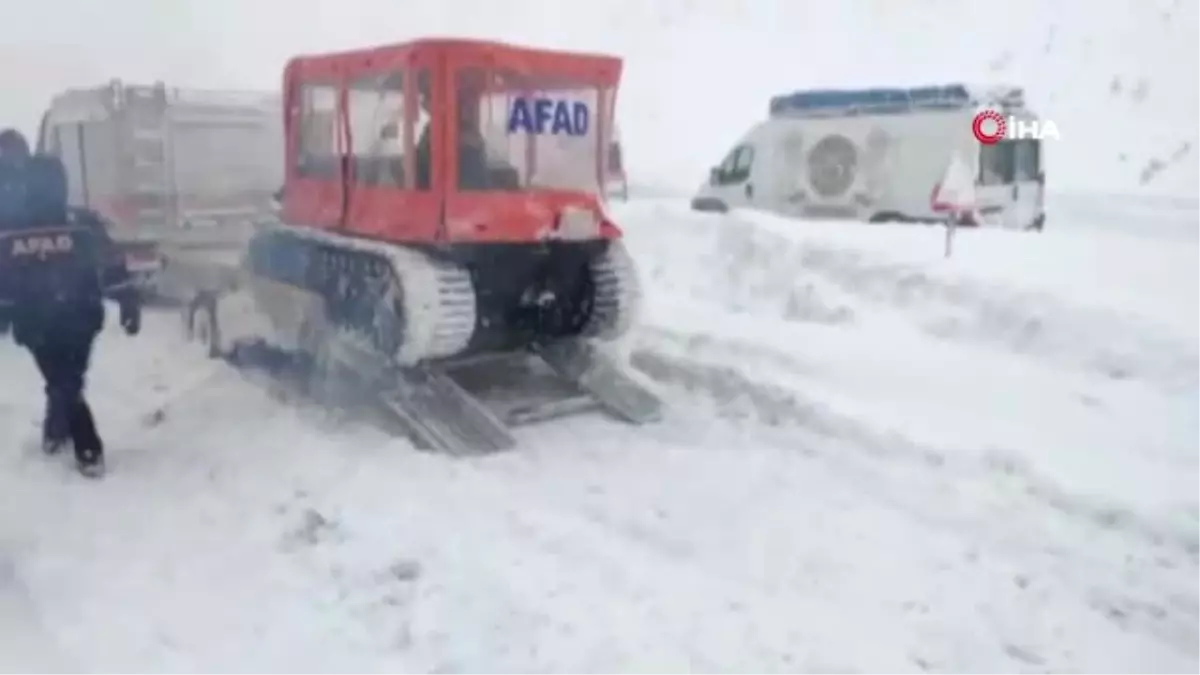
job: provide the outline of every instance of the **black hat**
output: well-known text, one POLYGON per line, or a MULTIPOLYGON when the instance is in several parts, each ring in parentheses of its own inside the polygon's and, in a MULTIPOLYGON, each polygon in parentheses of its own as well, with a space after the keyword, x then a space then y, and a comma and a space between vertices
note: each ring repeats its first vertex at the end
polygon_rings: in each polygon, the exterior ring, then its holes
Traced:
POLYGON ((23 135, 15 129, 11 128, 7 128, 0 132, 0 156, 6 157, 27 158, 30 154, 30 149, 28 143, 23 135))

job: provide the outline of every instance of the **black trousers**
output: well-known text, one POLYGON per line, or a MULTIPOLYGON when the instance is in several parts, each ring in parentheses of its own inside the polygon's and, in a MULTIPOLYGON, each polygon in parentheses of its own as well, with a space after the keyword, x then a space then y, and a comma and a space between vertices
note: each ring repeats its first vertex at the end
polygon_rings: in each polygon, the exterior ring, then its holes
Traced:
POLYGON ((85 381, 96 333, 64 331, 50 334, 29 347, 45 382, 46 410, 43 426, 43 439, 49 443, 60 443, 68 440, 72 441, 77 456, 97 455, 103 452, 103 444, 98 434, 92 414, 84 396, 85 381))

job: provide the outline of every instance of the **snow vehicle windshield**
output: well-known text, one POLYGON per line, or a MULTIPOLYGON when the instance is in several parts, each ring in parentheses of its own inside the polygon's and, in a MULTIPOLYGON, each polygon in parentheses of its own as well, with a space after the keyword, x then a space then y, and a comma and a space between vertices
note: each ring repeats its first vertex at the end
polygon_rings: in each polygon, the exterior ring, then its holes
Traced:
POLYGON ((460 190, 534 190, 541 189, 601 193, 611 126, 611 103, 614 93, 601 87, 558 77, 548 77, 508 71, 473 68, 459 71, 456 83, 460 190))

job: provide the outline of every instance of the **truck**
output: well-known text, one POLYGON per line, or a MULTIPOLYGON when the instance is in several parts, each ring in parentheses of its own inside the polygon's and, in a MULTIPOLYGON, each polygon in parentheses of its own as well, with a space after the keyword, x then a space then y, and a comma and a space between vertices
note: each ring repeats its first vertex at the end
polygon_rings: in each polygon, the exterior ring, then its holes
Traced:
POLYGON ((104 86, 66 90, 55 96, 42 117, 37 139, 37 151, 61 158, 68 174, 70 205, 92 209, 105 220, 144 289, 154 296, 171 284, 169 270, 172 260, 208 250, 236 248, 246 241, 254 224, 272 216, 272 197, 284 180, 283 115, 279 93, 169 88, 164 82, 142 85, 113 80, 104 86))
POLYGON ((694 210, 715 211, 749 207, 793 217, 888 222, 945 222, 1040 230, 1045 224, 1042 140, 1027 138, 981 138, 975 127, 979 119, 1008 119, 1012 126, 1030 126, 1038 116, 1026 107, 1023 89, 1008 85, 973 87, 961 83, 919 87, 846 90, 806 90, 775 96, 770 101, 768 118, 753 125, 714 168, 691 202, 694 210), (955 176, 957 199, 945 200, 946 188, 955 176))

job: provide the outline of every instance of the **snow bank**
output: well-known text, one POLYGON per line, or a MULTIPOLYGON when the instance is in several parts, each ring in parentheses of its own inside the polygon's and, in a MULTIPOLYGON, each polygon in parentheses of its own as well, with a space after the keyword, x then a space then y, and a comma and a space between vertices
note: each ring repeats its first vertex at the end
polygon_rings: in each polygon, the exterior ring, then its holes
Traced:
MULTIPOLYGON (((685 291, 697 297, 718 299, 732 309, 755 303, 769 315, 831 321, 850 318, 855 302, 902 308, 928 332, 951 337, 957 335, 1106 372, 1113 378, 1149 379, 1166 386, 1196 387, 1199 297, 1195 280, 1198 258, 1197 237, 1161 239, 1142 235, 1135 223, 1124 230, 1067 225, 1038 234, 991 230, 959 230, 949 259, 944 257, 945 231, 935 227, 865 227, 854 223, 797 221, 747 211, 724 217, 691 213, 669 200, 617 211, 643 254, 650 278, 666 275, 663 283, 687 285, 685 291)), ((1063 213, 1063 220, 1073 224, 1073 214, 1063 213)))
POLYGON ((723 216, 689 213, 680 202, 658 201, 619 210, 651 290, 648 321, 659 333, 646 339, 694 357, 699 353, 727 363, 741 362, 753 378, 787 387, 860 422, 980 463, 1018 462, 1032 479, 1100 505, 1145 516, 1165 529, 1185 534, 1195 527, 1197 502, 1193 481, 1197 464, 1197 240, 1141 238, 1136 226, 1091 232, 1078 223, 1040 234, 960 230, 951 260, 943 257, 943 229, 796 221, 746 212, 723 216))

